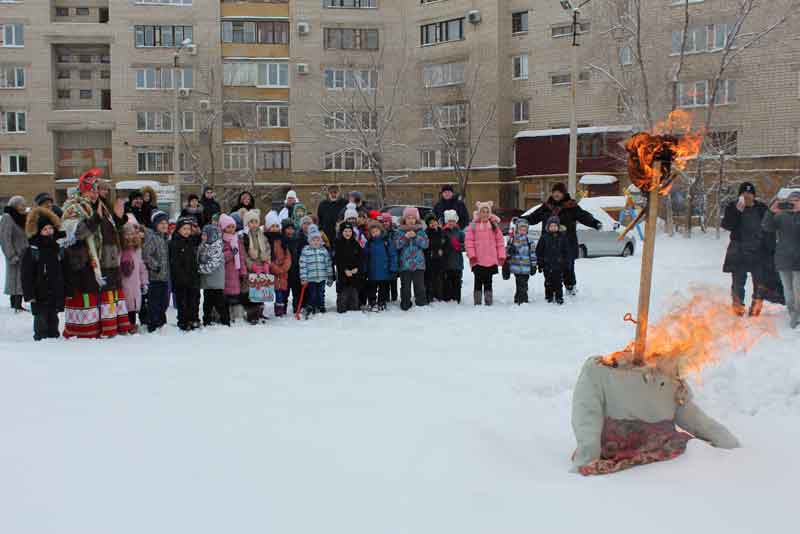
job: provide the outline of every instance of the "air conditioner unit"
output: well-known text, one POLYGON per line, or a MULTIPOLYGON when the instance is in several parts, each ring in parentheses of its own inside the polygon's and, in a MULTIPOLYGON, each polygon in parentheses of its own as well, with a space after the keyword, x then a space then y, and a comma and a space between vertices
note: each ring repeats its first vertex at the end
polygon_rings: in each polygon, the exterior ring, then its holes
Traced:
POLYGON ((179 88, 178 91, 178 97, 181 98, 187 98, 191 96, 191 94, 192 90, 188 88, 179 88))
POLYGON ((211 104, 209 100, 200 100, 198 104, 199 104, 199 109, 202 111, 206 112, 210 110, 211 106, 211 104))
POLYGON ((305 75, 309 73, 310 71, 309 65, 305 63, 297 63, 296 66, 297 73, 301 75, 305 75))
POLYGON ((310 33, 311 29, 310 24, 306 22, 299 22, 297 25, 297 30, 299 35, 307 35, 310 33))
POLYGON ((469 22, 473 24, 477 24, 481 22, 482 18, 481 14, 479 10, 470 10, 467 14, 467 19, 469 22))

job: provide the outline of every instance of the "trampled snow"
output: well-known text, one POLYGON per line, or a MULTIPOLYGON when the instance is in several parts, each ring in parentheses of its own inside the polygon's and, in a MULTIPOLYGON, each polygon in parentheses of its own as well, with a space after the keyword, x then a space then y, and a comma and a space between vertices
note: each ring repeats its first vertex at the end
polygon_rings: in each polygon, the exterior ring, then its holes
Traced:
MULTIPOLYGON (((543 303, 541 274, 531 280, 535 302, 522 307, 512 305, 512 283, 495 278, 497 304, 490 309, 470 306, 471 276, 465 283, 463 304, 439 304, 409 312, 329 314, 309 321, 273 320, 261 327, 214 328, 181 335, 172 323, 163 333, 99 341, 32 341, 29 315, 12 315, 5 298, 0 312, 0 532, 11 534, 273 533, 430 534, 604 533, 608 532, 787 533, 796 531, 797 446, 800 441, 800 333, 787 329, 783 307, 768 305, 765 312, 780 321, 779 338, 764 340, 748 354, 728 354, 722 363, 707 369, 695 391, 703 407, 731 428, 745 444, 741 450, 721 451, 695 440, 682 458, 605 477, 584 478, 569 472, 574 443, 569 420, 572 387, 585 357, 621 348, 635 333, 622 315, 636 311, 639 257, 579 260, 580 293, 561 308, 543 303)), ((693 284, 712 284, 727 292, 729 278, 720 271, 725 242, 701 236, 691 241, 661 236, 658 243, 653 306, 656 316, 693 284)))

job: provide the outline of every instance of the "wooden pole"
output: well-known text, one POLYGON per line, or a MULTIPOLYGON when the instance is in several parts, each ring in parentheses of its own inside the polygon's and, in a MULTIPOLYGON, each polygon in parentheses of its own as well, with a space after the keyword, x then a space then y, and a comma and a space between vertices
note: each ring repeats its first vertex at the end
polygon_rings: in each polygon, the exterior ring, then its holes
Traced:
POLYGON ((656 161, 653 166, 654 174, 647 207, 648 212, 645 233, 645 238, 642 256, 636 337, 634 353, 634 365, 643 365, 646 346, 647 331, 649 320, 649 311, 652 283, 653 266, 659 202, 659 187, 661 179, 662 165, 660 161, 656 161))

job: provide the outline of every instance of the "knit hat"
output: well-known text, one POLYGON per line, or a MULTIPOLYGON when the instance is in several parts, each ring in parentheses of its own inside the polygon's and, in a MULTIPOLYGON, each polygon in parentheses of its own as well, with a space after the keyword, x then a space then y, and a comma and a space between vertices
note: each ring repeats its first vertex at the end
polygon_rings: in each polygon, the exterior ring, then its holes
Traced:
POLYGON ((55 224, 53 218, 47 214, 43 212, 37 219, 37 234, 41 232, 43 228, 49 225, 54 227, 54 231, 58 229, 58 225, 55 224))
POLYGON ((196 220, 192 217, 181 217, 177 220, 175 228, 175 232, 177 232, 184 226, 189 225, 190 227, 194 224, 196 224, 196 220))
POLYGON ((218 225, 220 229, 224 231, 224 229, 231 225, 237 226, 236 222, 232 216, 224 213, 220 215, 218 225))
POLYGON ((419 211, 416 207, 408 206, 403 209, 402 215, 403 223, 407 217, 414 217, 418 222, 420 219, 419 211))
POLYGON ((743 182, 739 187, 738 194, 741 195, 745 193, 750 193, 754 195, 756 194, 756 190, 754 185, 750 182, 743 182))
POLYGON ((312 217, 308 215, 306 215, 300 220, 300 224, 301 226, 307 224, 313 224, 313 222, 314 222, 312 217))
POLYGON ((234 222, 236 226, 237 231, 242 230, 244 226, 243 225, 243 221, 241 213, 237 212, 235 212, 230 215, 234 222))
POLYGON ((15 208, 17 207, 25 204, 25 200, 23 196, 16 195, 11 197, 8 203, 8 206, 15 208))
POLYGON ((519 217, 521 218, 516 218, 514 221, 514 225, 518 228, 524 227, 528 228, 530 225, 527 219, 523 218, 519 217))
POLYGON ((452 192, 454 192, 453 186, 449 184, 444 184, 441 189, 441 193, 443 193, 447 191, 452 192))
POLYGON ((394 222, 394 220, 391 214, 392 213, 385 212, 380 215, 380 220, 384 223, 390 223, 390 224, 394 222))
POLYGON ((242 218, 243 225, 248 226, 250 222, 254 221, 260 223, 261 218, 260 214, 260 210, 256 209, 253 209, 246 212, 242 218))
POLYGON ((380 216, 380 211, 373 209, 368 212, 368 218, 373 220, 377 220, 380 216))
POLYGON ((354 229, 353 225, 351 223, 343 222, 340 228, 341 233, 342 232, 347 229, 352 230, 354 229))
POLYGON ((49 202, 53 202, 54 200, 52 196, 48 193, 42 192, 44 193, 41 193, 37 194, 34 200, 36 206, 40 206, 45 203, 49 201, 49 202))
POLYGON ((91 191, 97 191, 99 185, 97 179, 98 177, 102 176, 103 172, 100 168, 91 168, 79 177, 79 191, 83 193, 91 191))
POLYGON ((560 226, 560 220, 558 216, 553 215, 547 219, 546 226, 545 228, 549 228, 550 224, 555 224, 560 226))
POLYGON ((491 214, 493 206, 493 201, 482 202, 478 201, 477 203, 476 201, 476 208, 479 213, 483 208, 487 208, 491 214))
POLYGON ((566 195, 568 191, 567 192, 567 188, 564 183, 558 182, 553 185, 551 189, 551 193, 554 192, 560 192, 564 195, 566 195))
POLYGON ((350 191, 348 195, 349 198, 352 198, 358 201, 362 201, 363 197, 362 193, 358 191, 350 191))
POLYGON ((154 228, 163 221, 169 221, 169 217, 167 213, 162 211, 158 210, 151 215, 151 223, 153 228, 154 228))
POLYGON ((352 204, 348 204, 348 209, 347 207, 344 214, 344 218, 345 220, 352 219, 357 219, 358 217, 358 212, 354 205, 352 204), (353 206, 354 207, 349 207, 349 206, 353 206))
POLYGON ((281 221, 281 226, 282 230, 284 230, 291 227, 291 228, 296 229, 296 228, 295 224, 293 220, 288 218, 281 221))
POLYGON ((213 187, 209 186, 204 186, 202 193, 204 197, 207 192, 212 192, 213 194, 214 190, 213 187))
POLYGON ((294 199, 295 201, 299 200, 297 194, 294 190, 291 190, 287 192, 285 199, 287 201, 290 199, 294 199))
POLYGON ((429 225, 431 221, 438 220, 436 216, 433 212, 429 212, 424 218, 424 221, 427 227, 427 225, 429 225))
POLYGON ((139 230, 139 226, 137 222, 133 218, 133 220, 129 219, 122 227, 122 236, 137 234, 139 230))
POLYGON ((459 220, 458 214, 456 210, 445 210, 444 213, 444 218, 445 224, 449 222, 458 222, 459 220))
POLYGON ((211 224, 207 224, 209 225, 204 226, 202 232, 206 239, 208 243, 213 243, 217 241, 221 238, 221 232, 219 227, 211 224))
POLYGON ((321 234, 319 228, 315 225, 313 224, 308 227, 307 235, 309 239, 309 240, 314 238, 317 237, 321 238, 321 234))
POLYGON ((277 213, 273 210, 269 211, 265 217, 265 229, 268 229, 274 225, 281 226, 281 222, 277 213))

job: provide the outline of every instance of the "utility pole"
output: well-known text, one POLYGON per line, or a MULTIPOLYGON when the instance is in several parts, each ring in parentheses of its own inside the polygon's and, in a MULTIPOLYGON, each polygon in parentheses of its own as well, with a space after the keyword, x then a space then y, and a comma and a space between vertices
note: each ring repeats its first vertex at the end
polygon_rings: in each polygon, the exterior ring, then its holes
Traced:
POLYGON ((563 10, 570 11, 572 16, 571 79, 570 127, 570 138, 568 168, 568 190, 570 195, 574 198, 577 193, 577 168, 578 136, 577 105, 577 88, 580 77, 578 59, 578 47, 580 46, 577 38, 580 26, 579 21, 580 9, 592 0, 586 0, 577 7, 573 6, 570 0, 559 0, 563 10))

